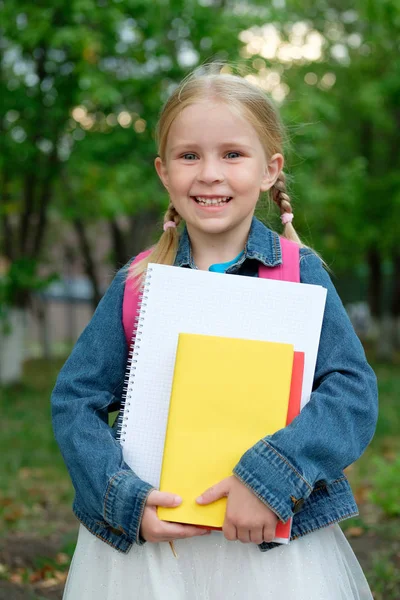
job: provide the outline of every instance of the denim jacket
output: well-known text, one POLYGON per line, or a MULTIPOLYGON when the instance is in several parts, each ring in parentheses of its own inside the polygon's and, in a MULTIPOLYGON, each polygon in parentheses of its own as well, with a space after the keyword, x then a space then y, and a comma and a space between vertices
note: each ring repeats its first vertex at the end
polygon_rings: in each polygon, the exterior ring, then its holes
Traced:
MULTIPOLYGON (((377 392, 376 377, 365 359, 365 354, 333 285, 319 258, 309 248, 300 248, 300 280, 305 283, 323 285, 328 291, 311 398, 298 417, 288 426, 260 440, 241 457, 233 472, 260 500, 271 508, 283 522, 293 516, 292 539, 358 514, 352 492, 343 470, 360 456, 372 438, 377 421, 377 392)), ((153 487, 138 477, 124 461, 121 446, 116 438, 116 430, 108 426, 108 408, 121 400, 128 353, 122 322, 122 304, 126 269, 120 269, 59 374, 52 396, 52 412, 54 432, 75 488, 74 513, 89 531, 121 552, 128 552, 133 544, 145 544, 140 534, 140 523, 147 498, 153 487)), ((253 217, 244 253, 226 273, 258 277, 258 262, 271 267, 282 263, 279 236, 253 217)), ((185 228, 181 236, 174 266, 186 268, 196 268, 192 258, 189 237, 185 228)), ((264 543, 258 547, 263 551, 273 548, 276 544, 264 543)))

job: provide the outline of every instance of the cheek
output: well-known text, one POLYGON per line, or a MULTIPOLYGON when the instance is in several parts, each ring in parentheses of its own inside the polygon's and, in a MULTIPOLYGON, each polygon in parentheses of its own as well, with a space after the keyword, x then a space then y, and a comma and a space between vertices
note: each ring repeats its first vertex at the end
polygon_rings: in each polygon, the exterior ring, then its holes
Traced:
POLYGON ((190 174, 187 169, 182 169, 178 167, 175 167, 170 169, 170 180, 174 187, 180 187, 182 186, 182 182, 189 180, 190 176, 190 174))
POLYGON ((231 171, 230 174, 232 178, 238 181, 244 181, 244 180, 253 182, 261 180, 261 173, 259 168, 255 165, 246 165, 241 165, 240 168, 237 168, 231 171))

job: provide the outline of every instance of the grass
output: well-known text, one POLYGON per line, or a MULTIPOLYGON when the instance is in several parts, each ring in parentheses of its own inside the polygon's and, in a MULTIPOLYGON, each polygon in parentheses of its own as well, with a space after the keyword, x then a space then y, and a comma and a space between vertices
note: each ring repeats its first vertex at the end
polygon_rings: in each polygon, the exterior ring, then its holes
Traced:
POLYGON ((3 429, 0 441, 0 454, 5 458, 0 475, 0 524, 5 530, 26 531, 34 529, 44 534, 53 531, 52 523, 48 515, 69 504, 72 499, 72 490, 67 471, 52 432, 50 410, 50 395, 57 374, 63 361, 31 361, 26 363, 23 381, 19 384, 2 388, 0 407, 3 418, 3 429))
POLYGON ((348 475, 360 512, 360 517, 343 522, 342 526, 362 565, 376 600, 399 600, 400 596, 400 462, 399 458, 400 450, 400 413, 399 408, 400 374, 399 366, 379 364, 374 366, 378 378, 380 411, 378 422, 374 438, 360 459, 348 469, 348 475))
MULTIPOLYGON (((23 572, 7 568, 4 576, 32 580, 41 571, 47 580, 57 574, 60 579, 67 568, 74 549, 76 527, 71 511, 73 491, 67 471, 52 432, 50 412, 50 394, 62 361, 31 360, 26 363, 22 383, 0 389, 0 407, 3 418, 3 428, 0 440, 0 455, 5 458, 0 475, 0 527, 2 531, 31 538, 35 536, 48 539, 57 534, 58 544, 57 552, 49 553, 47 558, 40 555, 23 572)), ((400 412, 398 408, 398 395, 400 388, 400 370, 398 366, 375 365, 380 391, 380 415, 375 437, 362 457, 347 470, 360 510, 360 517, 343 522, 343 528, 362 563, 376 600, 394 600, 400 598, 400 464, 398 459, 400 447, 400 412)))
POLYGON ((400 463, 399 459, 400 447, 400 412, 398 408, 398 400, 400 388, 400 369, 395 365, 376 365, 375 370, 378 376, 379 392, 379 417, 374 438, 360 459, 348 469, 348 476, 353 488, 356 498, 360 502, 371 501, 388 517, 400 516, 400 463))

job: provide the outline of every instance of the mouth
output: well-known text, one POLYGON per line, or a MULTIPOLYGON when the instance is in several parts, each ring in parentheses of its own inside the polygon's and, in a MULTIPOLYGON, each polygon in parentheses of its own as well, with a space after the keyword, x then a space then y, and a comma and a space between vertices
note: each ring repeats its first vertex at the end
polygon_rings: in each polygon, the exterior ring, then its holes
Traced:
POLYGON ((205 206, 206 207, 211 206, 223 206, 230 202, 232 199, 232 197, 225 196, 215 197, 211 197, 191 196, 191 197, 195 202, 201 206, 205 206))

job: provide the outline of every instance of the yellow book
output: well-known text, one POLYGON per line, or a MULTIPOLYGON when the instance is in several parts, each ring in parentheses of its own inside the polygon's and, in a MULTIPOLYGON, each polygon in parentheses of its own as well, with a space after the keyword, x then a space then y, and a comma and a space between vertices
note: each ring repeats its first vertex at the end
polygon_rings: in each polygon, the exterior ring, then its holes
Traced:
POLYGON ((263 437, 285 427, 289 401, 294 349, 290 344, 181 333, 179 337, 177 350, 162 467, 160 490, 178 494, 184 500, 178 508, 158 508, 158 515, 161 520, 202 525, 212 527, 222 527, 226 508, 226 499, 222 499, 210 505, 200 506, 194 500, 209 487, 232 474, 232 470, 243 454, 247 450, 263 437))

